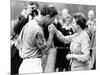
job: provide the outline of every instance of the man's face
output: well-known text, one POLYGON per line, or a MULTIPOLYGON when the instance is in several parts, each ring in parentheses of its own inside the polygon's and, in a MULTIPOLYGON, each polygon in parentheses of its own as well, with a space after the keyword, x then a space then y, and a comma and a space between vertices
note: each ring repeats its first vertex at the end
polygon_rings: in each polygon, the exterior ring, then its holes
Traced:
POLYGON ((49 25, 54 22, 55 17, 46 16, 45 19, 45 24, 48 25, 49 25))
POLYGON ((36 9, 36 5, 28 5, 27 8, 27 12, 30 13, 31 13, 33 9, 36 9))
POLYGON ((92 11, 91 10, 88 14, 88 18, 91 20, 94 19, 94 12, 92 11))

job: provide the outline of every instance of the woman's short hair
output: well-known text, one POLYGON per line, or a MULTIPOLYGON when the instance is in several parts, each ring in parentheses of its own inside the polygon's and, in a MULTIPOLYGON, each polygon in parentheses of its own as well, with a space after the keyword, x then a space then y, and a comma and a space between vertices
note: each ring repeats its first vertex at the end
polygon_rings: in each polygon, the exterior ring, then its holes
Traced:
POLYGON ((87 26, 86 27, 86 22, 87 22, 84 14, 82 13, 75 13, 73 16, 73 18, 75 18, 77 24, 84 30, 87 26))
POLYGON ((53 17, 56 16, 58 13, 56 7, 52 6, 45 6, 41 11, 41 15, 43 16, 50 15, 48 16, 53 17))

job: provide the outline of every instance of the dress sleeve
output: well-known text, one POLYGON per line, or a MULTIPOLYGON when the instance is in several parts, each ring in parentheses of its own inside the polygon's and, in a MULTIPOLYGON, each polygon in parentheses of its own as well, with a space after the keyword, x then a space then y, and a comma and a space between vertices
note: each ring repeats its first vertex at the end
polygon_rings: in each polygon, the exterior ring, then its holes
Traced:
POLYGON ((77 59, 82 62, 85 62, 89 60, 90 58, 90 51, 89 46, 90 48, 89 41, 89 37, 88 36, 84 36, 81 42, 81 53, 82 54, 78 55, 77 59))
POLYGON ((71 41, 71 35, 67 36, 64 36, 61 32, 57 30, 57 34, 56 34, 58 39, 63 42, 66 43, 70 43, 71 41))

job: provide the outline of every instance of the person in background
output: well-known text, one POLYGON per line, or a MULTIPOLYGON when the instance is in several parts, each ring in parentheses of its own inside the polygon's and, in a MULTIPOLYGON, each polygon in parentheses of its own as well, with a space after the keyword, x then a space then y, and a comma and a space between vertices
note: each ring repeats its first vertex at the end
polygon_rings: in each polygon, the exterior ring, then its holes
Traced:
POLYGON ((96 67, 96 21, 95 14, 93 10, 89 10, 88 15, 88 17, 89 21, 88 19, 87 24, 90 36, 91 42, 91 49, 90 47, 91 51, 91 58, 90 67, 91 69, 95 69, 96 67))
POLYGON ((96 24, 96 21, 95 14, 93 10, 89 10, 88 15, 88 21, 87 22, 88 28, 91 28, 92 25, 94 29, 91 30, 95 30, 96 26, 95 28, 96 24))
MULTIPOLYGON (((69 62, 70 64, 69 60, 66 59, 66 55, 70 52, 70 48, 68 47, 70 47, 70 43, 66 44, 58 40, 58 39, 55 34, 54 39, 54 44, 57 48, 56 64, 55 67, 56 71, 61 71, 59 72, 64 71, 69 71, 70 69, 69 62)), ((56 27, 56 28, 62 32, 62 34, 66 36, 71 35, 73 34, 73 30, 72 29, 70 26, 72 17, 71 16, 69 13, 68 9, 63 9, 61 13, 61 16, 59 16, 58 21, 58 23, 56 19, 54 24, 56 27)))
POLYGON ((32 18, 38 15, 39 14, 40 14, 39 8, 39 4, 36 2, 30 1, 25 9, 22 10, 21 14, 18 18, 16 24, 15 22, 14 31, 16 34, 20 34, 20 32, 24 25, 32 18))
POLYGON ((93 10, 89 10, 88 15, 88 17, 87 26, 90 33, 90 37, 92 40, 92 37, 91 37, 96 30, 96 20, 95 15, 93 10))
POLYGON ((87 70, 91 69, 89 67, 90 62, 89 64, 90 58, 90 48, 89 50, 90 46, 90 40, 86 30, 85 31, 86 25, 86 19, 83 13, 75 13, 73 16, 72 26, 74 33, 73 35, 65 36, 58 30, 57 31, 56 27, 52 26, 56 32, 56 36, 57 36, 59 40, 65 43, 70 43, 68 42, 72 43, 70 45, 70 49, 71 53, 67 55, 66 56, 67 59, 71 59, 70 66, 71 64, 71 71, 87 70))
POLYGON ((17 48, 16 48, 14 44, 20 33, 25 24, 28 23, 30 17, 28 16, 31 16, 31 18, 36 16, 40 13, 37 12, 39 12, 38 7, 39 9, 39 4, 36 2, 34 2, 30 1, 27 6, 27 7, 23 9, 21 13, 18 17, 17 20, 12 24, 14 25, 11 35, 11 74, 18 74, 18 70, 21 63, 22 63, 23 59, 19 57, 19 52, 17 48))
MULTIPOLYGON (((56 15, 57 15, 57 9, 54 7, 47 5, 49 6, 43 7, 43 9, 41 11, 40 20, 39 18, 35 19, 33 19, 26 24, 22 29, 20 34, 15 44, 16 47, 18 48, 20 57, 24 60, 23 61, 19 69, 19 74, 32 73, 39 73, 43 72, 42 63, 42 56, 46 54, 51 47, 52 41, 54 34, 54 32, 52 28, 48 27, 49 35, 47 42, 44 37, 44 34, 42 28, 43 30, 43 26, 44 24, 49 26, 54 20, 56 15)), ((51 65, 53 64, 49 64, 49 66, 51 65)))

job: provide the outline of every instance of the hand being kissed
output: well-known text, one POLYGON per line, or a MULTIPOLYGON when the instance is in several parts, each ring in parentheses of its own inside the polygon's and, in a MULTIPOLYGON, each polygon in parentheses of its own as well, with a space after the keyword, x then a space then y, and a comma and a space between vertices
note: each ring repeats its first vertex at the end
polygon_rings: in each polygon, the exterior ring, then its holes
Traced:
POLYGON ((53 35, 56 31, 56 27, 52 24, 48 26, 49 33, 53 33, 53 35))

